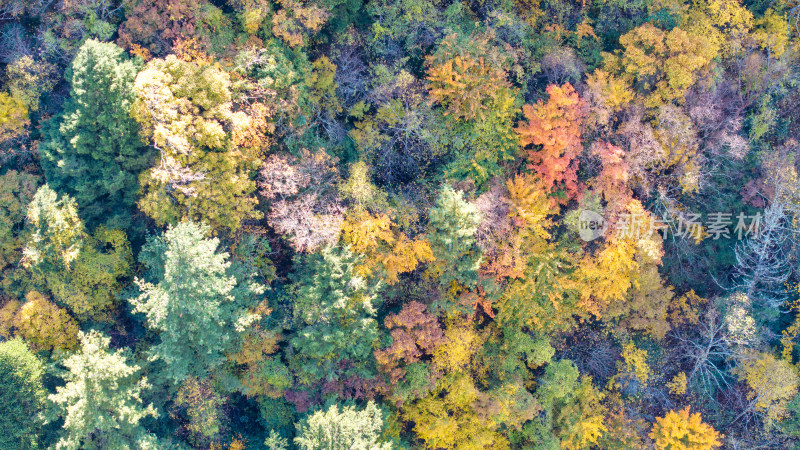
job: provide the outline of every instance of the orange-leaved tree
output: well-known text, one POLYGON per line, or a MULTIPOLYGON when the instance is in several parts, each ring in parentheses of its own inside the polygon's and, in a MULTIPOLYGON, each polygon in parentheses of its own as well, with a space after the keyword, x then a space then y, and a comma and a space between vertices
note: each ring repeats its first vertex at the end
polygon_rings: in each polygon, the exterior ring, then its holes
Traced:
MULTIPOLYGON (((581 128, 586 115, 586 104, 570 84, 567 83, 561 86, 551 84, 547 88, 549 98, 547 102, 539 101, 534 105, 524 105, 522 110, 527 120, 516 128, 522 146, 540 146, 539 150, 532 148, 527 151, 528 166, 537 172, 545 183, 552 190, 565 189, 567 196, 571 198, 577 196, 578 191, 577 172, 577 157, 582 150, 581 135, 581 128)), ((562 202, 566 199, 560 196, 562 202)))

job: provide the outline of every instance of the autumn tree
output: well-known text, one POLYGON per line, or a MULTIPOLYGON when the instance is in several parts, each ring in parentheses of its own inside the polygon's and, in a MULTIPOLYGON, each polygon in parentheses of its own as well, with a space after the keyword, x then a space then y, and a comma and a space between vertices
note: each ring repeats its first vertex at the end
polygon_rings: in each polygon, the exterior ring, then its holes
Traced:
POLYGON ((24 251, 24 262, 37 280, 51 291, 56 301, 68 307, 79 320, 100 319, 110 311, 132 264, 131 248, 123 231, 98 227, 93 235, 88 235, 77 213, 77 205, 67 194, 60 198, 47 184, 38 190, 28 209, 28 226, 32 237, 24 251))
POLYGON ((83 219, 91 226, 101 222, 112 227, 126 228, 130 227, 130 210, 134 205, 139 187, 136 177, 152 163, 153 153, 141 140, 138 133, 138 123, 129 115, 134 98, 133 85, 139 66, 123 54, 123 50, 114 44, 88 40, 81 48, 72 63, 68 77, 71 87, 71 94, 62 114, 52 123, 48 139, 39 148, 46 176, 50 187, 59 192, 68 193, 78 204, 83 219))
POLYGON ((428 379, 418 380, 418 372, 425 372, 427 368, 423 366, 422 358, 430 358, 438 347, 444 344, 445 337, 435 316, 426 312, 426 306, 421 303, 414 301, 404 305, 400 312, 388 315, 384 321, 385 328, 390 331, 392 342, 390 346, 374 351, 375 358, 381 372, 386 374, 395 396, 404 400, 408 392, 412 393, 418 390, 419 381, 427 382, 434 381, 428 379))
POLYGON ((470 377, 462 372, 441 379, 430 394, 421 399, 405 405, 402 410, 403 417, 407 420, 413 422, 415 434, 424 441, 426 448, 433 449, 442 448, 449 449, 488 448, 508 448, 508 439, 496 430, 496 424, 487 417, 479 415, 475 407, 479 400, 481 394, 470 377))
POLYGON ((571 360, 562 360, 547 365, 536 392, 536 396, 544 411, 530 423, 523 427, 520 438, 530 442, 539 442, 571 449, 585 448, 596 444, 601 435, 606 431, 605 420, 605 409, 600 403, 604 396, 601 392, 597 391, 592 384, 591 377, 585 376, 579 378, 579 372, 571 360))
POLYGON ((291 47, 301 47, 307 45, 310 37, 325 25, 331 13, 322 3, 308 0, 279 0, 278 3, 283 7, 275 13, 272 19, 272 32, 278 37, 282 39, 291 47))
POLYGON ((24 338, 34 351, 50 351, 56 349, 71 351, 77 347, 79 327, 75 320, 63 309, 52 303, 39 293, 31 290, 26 297, 26 302, 19 307, 14 316, 14 328, 17 335, 24 338))
POLYGON ((42 380, 45 370, 43 363, 30 351, 22 339, 17 338, 0 343, 0 424, 3 428, 4 432, 0 434, 0 447, 10 449, 32 449, 39 448, 39 434, 42 424, 38 417, 45 407, 46 393, 42 380))
POLYGON ((184 218, 195 220, 207 220, 214 230, 238 228, 243 221, 260 217, 260 213, 255 210, 255 172, 260 165, 259 154, 266 141, 265 131, 256 117, 241 110, 245 105, 234 104, 230 75, 215 65, 185 61, 172 54, 163 59, 152 59, 137 76, 134 86, 136 97, 133 106, 133 115, 140 124, 145 137, 160 153, 156 166, 143 173, 140 179, 144 193, 138 204, 140 209, 162 225, 175 223, 184 218))
POLYGON ((503 55, 495 49, 484 57, 477 58, 471 54, 469 46, 461 46, 457 35, 450 35, 442 41, 440 50, 427 58, 429 69, 427 78, 429 82, 429 94, 433 101, 440 103, 446 110, 445 115, 452 115, 456 119, 469 121, 484 118, 496 109, 508 108, 513 102, 516 93, 507 79, 507 75, 502 65, 504 61, 503 55))
POLYGON ((244 274, 239 278, 233 276, 229 254, 218 252, 219 239, 207 237, 211 229, 206 225, 189 222, 183 222, 169 227, 163 235, 155 236, 148 240, 139 257, 147 270, 145 279, 134 279, 141 295, 130 299, 135 312, 144 314, 149 328, 159 333, 160 343, 151 348, 151 355, 166 362, 166 378, 178 383, 190 376, 206 378, 225 361, 225 353, 230 352, 239 344, 238 335, 259 316, 249 313, 248 309, 264 291, 264 287, 252 280, 252 274, 244 274))
POLYGON ((617 320, 624 328, 649 332, 654 337, 661 340, 671 328, 667 320, 668 309, 674 297, 673 288, 664 281, 659 271, 664 253, 661 236, 654 230, 642 231, 640 225, 645 224, 647 228, 653 219, 651 213, 647 212, 638 201, 630 201, 626 206, 627 216, 619 222, 620 226, 627 226, 635 236, 635 247, 633 254, 634 271, 629 273, 630 288, 624 294, 622 298, 618 296, 608 304, 606 313, 608 317, 617 320))
POLYGON ((628 87, 638 94, 645 107, 655 108, 663 103, 674 101, 682 104, 687 91, 710 66, 713 59, 717 54, 719 47, 710 40, 707 34, 688 31, 676 27, 668 32, 647 23, 628 32, 619 39, 622 48, 614 53, 604 53, 604 67, 605 71, 618 77, 626 83, 628 87))
POLYGON ((32 232, 30 241, 24 251, 25 261, 28 266, 44 271, 51 271, 70 267, 79 254, 83 244, 84 230, 83 224, 78 215, 76 205, 73 199, 65 194, 60 200, 57 195, 48 185, 39 188, 27 208, 27 222, 32 232))
POLYGON ((539 174, 546 187, 554 192, 562 189, 566 190, 566 196, 559 195, 561 203, 567 198, 574 198, 578 191, 577 176, 577 157, 582 151, 581 135, 582 125, 586 112, 586 105, 570 83, 561 86, 549 85, 547 89, 549 97, 547 103, 541 100, 534 105, 525 105, 522 110, 526 118, 515 130, 519 136, 522 147, 531 146, 542 146, 527 151, 528 166, 539 174))
POLYGON ((9 64, 6 68, 9 79, 7 85, 11 96, 19 101, 31 112, 39 111, 41 97, 52 90, 58 82, 57 66, 45 59, 35 59, 30 55, 22 55, 9 64))
POLYGON ((300 252, 308 252, 317 250, 324 246, 334 244, 338 241, 343 219, 343 208, 337 197, 336 186, 340 179, 335 160, 323 152, 303 152, 300 158, 294 158, 273 154, 264 163, 259 173, 258 186, 263 197, 270 201, 270 212, 267 220, 275 230, 286 237, 293 248, 300 252))
POLYGON ((496 38, 492 33, 476 34, 471 36, 452 34, 442 40, 437 51, 427 57, 429 100, 443 106, 448 131, 447 142, 455 152, 455 158, 448 169, 448 175, 459 178, 470 177, 479 187, 492 178, 501 174, 503 165, 514 160, 518 149, 518 140, 512 130, 514 117, 519 110, 516 101, 519 91, 509 83, 509 70, 517 69, 517 55, 495 42, 496 38))
POLYGON ((208 4, 202 0, 177 0, 166 2, 151 0, 138 0, 129 4, 129 12, 120 27, 118 41, 120 45, 137 55, 160 57, 166 55, 170 51, 178 39, 190 39, 196 35, 199 23, 202 19, 200 16, 202 8, 208 4))
POLYGON ((36 191, 38 180, 37 176, 14 170, 10 170, 0 177, 0 289, 8 289, 15 278, 14 274, 20 272, 17 263, 21 258, 23 248, 27 242, 28 236, 27 231, 24 225, 28 205, 32 200, 36 191))
POLYGON ((58 448, 71 449, 131 448, 146 448, 155 444, 155 437, 144 429, 139 422, 146 417, 157 416, 152 405, 143 406, 142 392, 149 387, 146 377, 140 375, 139 366, 128 364, 128 358, 123 350, 109 351, 110 339, 93 330, 79 335, 81 346, 80 352, 72 355, 62 362, 66 370, 63 376, 67 385, 56 387, 56 393, 48 396, 54 407, 54 418, 63 418, 64 422, 58 448))
POLYGON ((411 272, 416 269, 419 264, 433 261, 434 257, 429 242, 423 238, 411 239, 403 233, 392 229, 394 225, 389 217, 385 214, 376 217, 365 212, 360 214, 354 214, 343 224, 343 241, 351 246, 351 251, 364 256, 364 263, 358 267, 358 271, 365 276, 376 274, 389 284, 397 284, 399 274, 411 272))
POLYGON ((573 279, 573 275, 577 261, 573 253, 568 247, 554 240, 551 231, 554 223, 551 217, 559 212, 551 200, 547 186, 537 175, 520 175, 506 181, 506 193, 498 199, 497 214, 504 214, 494 219, 507 221, 503 232, 497 235, 493 244, 495 248, 483 268, 486 273, 505 283, 502 290, 495 294, 495 304, 499 310, 496 320, 505 331, 522 327, 537 332, 547 332, 570 329, 575 323, 575 316, 584 315, 578 305, 578 291, 573 279))
POLYGON ((768 427, 786 416, 786 406, 797 393, 800 382, 796 369, 786 361, 778 358, 769 353, 750 352, 743 356, 735 369, 735 374, 748 385, 749 391, 747 396, 749 403, 735 420, 739 419, 752 411, 762 414, 768 427))
POLYGON ((520 279, 511 280, 497 297, 496 304, 498 309, 497 320, 503 328, 523 326, 538 332, 550 332, 556 330, 567 330, 575 326, 575 318, 586 314, 578 305, 580 298, 577 286, 573 281, 573 272, 577 261, 568 248, 557 244, 541 241, 526 249, 531 252, 525 257, 520 279))
POLYGON ((190 376, 179 387, 170 416, 181 423, 183 429, 189 435, 187 440, 195 446, 207 446, 220 445, 222 437, 229 427, 227 416, 224 409, 226 399, 217 392, 209 379, 199 379, 190 376))
MULTIPOLYGON (((235 354, 228 354, 228 358, 241 367, 237 374, 241 384, 240 390, 249 397, 264 396, 275 398, 282 396, 283 392, 291 386, 292 381, 290 370, 280 361, 279 348, 279 342, 283 336, 277 330, 266 328, 257 323, 245 332, 241 340, 241 346, 235 354)), ((258 306, 255 312, 259 312, 258 306)))
POLYGON ((0 141, 3 151, 0 155, 1 160, 6 160, 11 156, 12 152, 11 148, 14 143, 27 135, 27 128, 30 123, 29 116, 29 110, 21 100, 17 99, 5 92, 0 92, 0 141))
POLYGON ((720 434, 709 425, 703 423, 700 413, 690 414, 689 406, 679 411, 670 411, 663 417, 657 418, 650 435, 658 449, 685 449, 710 450, 721 445, 720 434))
POLYGON ((600 173, 591 180, 592 188, 602 197, 606 204, 605 208, 606 215, 613 217, 626 208, 633 194, 628 185, 629 177, 628 164, 625 158, 625 153, 623 149, 607 142, 599 142, 592 146, 592 153, 599 157, 602 167, 600 173))

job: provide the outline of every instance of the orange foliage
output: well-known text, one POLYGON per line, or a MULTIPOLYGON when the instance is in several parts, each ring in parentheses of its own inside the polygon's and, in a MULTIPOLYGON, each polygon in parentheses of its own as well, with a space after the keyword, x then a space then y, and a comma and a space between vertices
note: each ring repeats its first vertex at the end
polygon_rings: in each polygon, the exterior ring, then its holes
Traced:
POLYGON ((593 188, 598 192, 607 203, 606 209, 612 216, 626 206, 632 197, 632 193, 627 184, 629 176, 628 171, 628 166, 624 159, 625 153, 621 148, 607 142, 602 142, 593 146, 592 150, 595 155, 599 156, 602 164, 602 170, 592 181, 593 188))
POLYGON ((473 120, 479 118, 484 118, 486 111, 496 105, 508 105, 508 100, 513 98, 511 91, 511 86, 506 79, 506 73, 501 69, 495 68, 485 62, 483 58, 475 59, 468 56, 457 56, 439 65, 435 65, 431 67, 427 78, 430 82, 430 96, 436 101, 447 107, 446 115, 452 114, 458 119, 473 120))
POLYGON ((528 153, 529 167, 535 170, 542 178, 546 186, 553 190, 565 188, 570 199, 576 197, 578 192, 577 175, 577 157, 582 150, 581 135, 581 128, 586 115, 586 104, 577 94, 571 84, 567 83, 562 86, 550 85, 546 89, 550 97, 546 103, 540 100, 536 105, 523 105, 523 112, 527 120, 515 129, 519 135, 521 146, 541 146, 540 150, 529 149, 528 153))
POLYGON ((356 269, 361 275, 369 276, 380 268, 384 279, 389 284, 397 283, 399 274, 414 271, 420 263, 431 262, 435 259, 428 241, 424 239, 410 239, 402 232, 395 232, 391 229, 393 224, 390 218, 384 214, 379 216, 372 216, 366 212, 345 222, 343 228, 343 241, 351 246, 352 251, 365 257, 363 261, 356 269))

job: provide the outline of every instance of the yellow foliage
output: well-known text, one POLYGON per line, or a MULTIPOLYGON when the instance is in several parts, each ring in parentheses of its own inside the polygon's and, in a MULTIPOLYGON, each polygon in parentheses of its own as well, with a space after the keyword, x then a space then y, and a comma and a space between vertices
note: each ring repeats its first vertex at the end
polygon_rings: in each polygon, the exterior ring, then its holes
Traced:
POLYGON ((4 92, 0 92, 0 141, 12 138, 23 134, 29 123, 28 113, 28 109, 22 101, 4 92))
POLYGON ((470 363, 472 357, 475 352, 482 344, 482 338, 475 330, 471 322, 465 320, 465 323, 459 324, 455 324, 447 329, 445 333, 446 342, 435 350, 433 361, 439 368, 447 372, 455 372, 465 370, 470 363))
MULTIPOLYGON (((504 64, 492 60, 492 55, 476 56, 466 54, 455 42, 454 36, 450 36, 443 41, 442 46, 450 51, 451 59, 439 60, 433 55, 429 56, 427 61, 428 67, 429 94, 432 100, 447 108, 445 115, 452 115, 457 119, 470 120, 485 119, 487 115, 509 115, 517 90, 508 82, 504 64)), ((485 41, 478 39, 478 45, 487 45, 485 41)))
MULTIPOLYGON (((577 402, 573 408, 578 410, 573 412, 579 414, 575 423, 570 420, 564 421, 571 424, 561 430, 562 441, 561 445, 563 449, 574 450, 592 448, 597 445, 598 441, 608 430, 606 426, 606 418, 607 410, 601 403, 605 395, 594 387, 590 376, 582 376, 580 382, 575 391, 577 402)), ((562 410, 562 415, 566 412, 562 410)))
POLYGON ((390 228, 392 224, 390 218, 384 214, 376 217, 368 214, 364 214, 352 221, 348 220, 343 224, 342 229, 344 234, 343 238, 345 242, 351 246, 351 250, 356 253, 368 255, 377 252, 382 245, 391 245, 395 242, 395 238, 390 228))
MULTIPOLYGON (((633 286, 628 292, 624 301, 609 304, 607 312, 608 317, 616 319, 621 327, 632 330, 646 331, 658 339, 662 339, 670 329, 670 325, 667 320, 667 314, 670 303, 674 297, 673 288, 664 282, 659 271, 663 254, 662 241, 657 233, 639 238, 636 242, 635 262, 639 265, 633 280, 633 286)), ((630 212, 642 218, 644 222, 649 223, 650 214, 643 209, 638 201, 633 201, 627 206, 630 212)))
POLYGON ((527 174, 517 176, 507 181, 507 187, 509 191, 509 217, 521 228, 529 230, 536 236, 542 239, 548 239, 552 236, 548 231, 553 225, 552 220, 548 219, 548 215, 558 213, 557 206, 555 212, 551 208, 551 203, 545 187, 534 175, 527 174))
MULTIPOLYGON (((793 361, 794 340, 800 333, 800 315, 796 314, 800 306, 800 300, 796 300, 792 303, 791 308, 795 313, 795 318, 791 325, 782 331, 781 343, 782 349, 781 356, 784 360, 790 363, 793 361)), ((2 331, 2 310, 0 310, 0 334, 2 331)))
POLYGON ((624 361, 622 371, 629 373, 634 374, 641 383, 646 384, 651 376, 651 370, 647 362, 648 354, 646 350, 637 348, 633 343, 628 343, 623 346, 623 351, 621 355, 624 361))
POLYGON ((718 52, 718 46, 709 39, 708 35, 701 32, 687 32, 680 28, 674 28, 668 32, 646 23, 623 35, 619 40, 624 50, 619 50, 612 54, 604 53, 604 70, 615 75, 628 84, 631 90, 643 92, 644 107, 655 108, 664 103, 672 101, 683 102, 685 93, 695 83, 700 71, 707 69, 718 52))
POLYGON ((14 319, 14 324, 17 334, 25 339, 34 351, 49 351, 54 349, 71 350, 77 348, 78 342, 77 336, 79 329, 77 322, 63 309, 48 300, 38 292, 32 291, 26 297, 27 301, 17 312, 14 319))
POLYGON ((627 105, 633 99, 634 93, 624 81, 604 70, 597 68, 594 73, 587 75, 587 84, 592 91, 598 93, 603 102, 611 111, 615 112, 619 111, 627 105))
POLYGON ((238 439, 234 439, 229 446, 228 450, 246 450, 247 446, 246 445, 246 440, 240 438, 238 439))
POLYGON ((262 8, 251 8, 242 12, 241 17, 242 24, 244 29, 247 33, 252 35, 256 34, 267 16, 267 11, 262 8))
POLYGON ((784 417, 786 413, 786 405, 797 393, 800 380, 794 367, 786 361, 775 357, 769 353, 758 353, 754 352, 743 357, 734 371, 737 376, 745 381, 750 389, 748 399, 754 402, 755 409, 765 414, 767 427, 784 417))
POLYGON ((666 383, 667 387, 673 395, 682 395, 686 394, 687 390, 687 386, 688 382, 687 377, 685 372, 681 372, 674 377, 671 381, 666 383))
POLYGON ((714 54, 722 52, 723 56, 729 56, 739 48, 741 40, 746 37, 753 25, 753 15, 739 0, 701 0, 694 3, 692 7, 682 19, 681 27, 696 35, 705 37, 708 42, 708 51, 714 54))
POLYGON ((399 274, 414 271, 420 262, 431 262, 435 260, 429 242, 424 239, 411 240, 403 233, 395 233, 392 229, 393 223, 387 215, 373 216, 365 212, 345 222, 343 226, 343 239, 356 254, 364 255, 364 262, 357 267, 356 271, 363 276, 372 275, 376 270, 381 269, 384 280, 390 284, 397 283, 399 274))
POLYGON ((304 2, 300 0, 279 0, 278 2, 283 8, 275 13, 272 19, 272 30, 274 34, 282 39, 290 46, 294 48, 306 45, 311 35, 320 30, 330 16, 330 12, 310 2, 304 2))
POLYGON ((430 244, 426 239, 409 240, 402 232, 396 242, 394 249, 389 253, 384 255, 381 260, 386 272, 386 276, 385 281, 390 284, 395 284, 398 280, 398 275, 402 273, 407 273, 415 270, 419 263, 432 262, 435 260, 430 244))
POLYGON ((690 290, 682 296, 674 298, 669 307, 669 318, 673 325, 678 326, 684 324, 697 324, 700 317, 700 307, 707 302, 707 299, 702 298, 697 295, 694 290, 690 290))
POLYGON ((0 310, 0 336, 3 336, 7 340, 11 339, 13 326, 14 317, 21 306, 20 302, 12 299, 7 302, 0 310))
POLYGON ((577 272, 579 284, 582 288, 580 305, 588 312, 600 318, 610 302, 623 300, 628 290, 637 284, 635 277, 639 269, 639 265, 634 258, 636 251, 636 243, 630 239, 622 238, 612 239, 595 257, 585 257, 577 272))
POLYGON ((311 90, 310 100, 316 105, 324 109, 337 113, 341 112, 342 108, 339 101, 336 93, 337 85, 335 78, 337 67, 329 58, 323 56, 312 63, 312 70, 308 78, 307 83, 311 90))
POLYGON ((463 373, 443 378, 432 393, 424 398, 403 407, 403 418, 414 423, 414 433, 425 442, 425 447, 431 449, 455 449, 462 450, 491 449, 500 450, 510 448, 507 439, 496 430, 492 421, 481 418, 475 411, 475 404, 481 394, 470 377, 463 373))
POLYGON ((753 32, 753 37, 760 47, 768 52, 768 55, 773 58, 780 58, 786 51, 789 45, 790 39, 789 23, 782 15, 777 13, 770 8, 766 10, 763 17, 755 22, 757 28, 753 32))
POLYGON ((710 426, 702 422, 700 413, 690 414, 688 406, 681 411, 671 411, 661 418, 657 419, 649 436, 655 441, 656 448, 666 450, 710 450, 720 445, 720 434, 710 426))

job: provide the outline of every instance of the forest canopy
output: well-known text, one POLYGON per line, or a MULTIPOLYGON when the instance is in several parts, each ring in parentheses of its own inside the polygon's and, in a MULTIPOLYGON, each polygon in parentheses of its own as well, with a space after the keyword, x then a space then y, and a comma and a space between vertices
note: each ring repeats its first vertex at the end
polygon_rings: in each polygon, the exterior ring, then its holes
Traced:
POLYGON ((46 449, 671 449, 800 448, 800 90, 800 3, 793 0, 98 0, 0 0, 0 450, 46 449))

